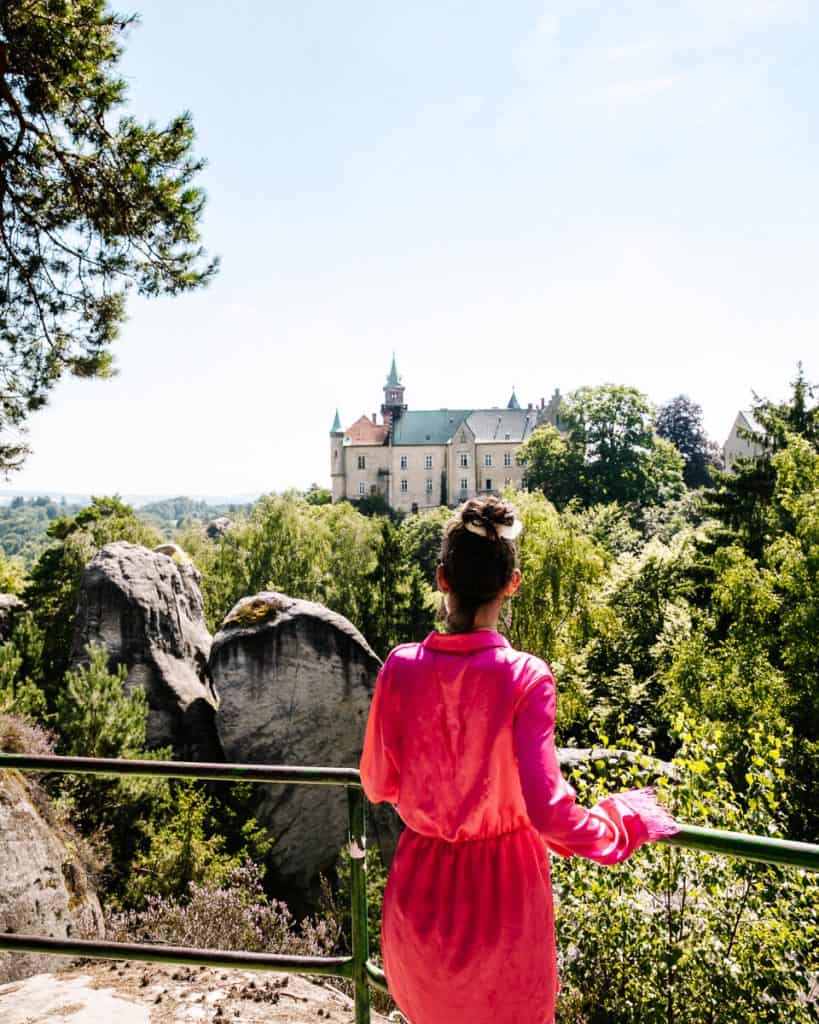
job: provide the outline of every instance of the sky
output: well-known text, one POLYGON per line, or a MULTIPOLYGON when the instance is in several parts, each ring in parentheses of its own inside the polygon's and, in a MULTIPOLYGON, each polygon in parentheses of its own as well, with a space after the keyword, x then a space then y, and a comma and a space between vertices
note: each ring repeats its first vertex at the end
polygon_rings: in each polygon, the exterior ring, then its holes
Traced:
POLYGON ((45 492, 245 495, 329 482, 329 432, 337 406, 344 426, 379 409, 393 350, 411 408, 504 406, 514 385, 523 404, 586 384, 634 385, 659 404, 683 392, 702 405, 707 432, 720 444, 753 394, 783 398, 801 360, 808 378, 819 383, 819 61, 819 5, 801 0, 683 0, 673 5, 648 2, 369 2, 132 0, 141 22, 130 31, 122 64, 132 114, 164 122, 184 109, 192 111, 208 200, 202 226, 205 245, 222 263, 209 288, 183 297, 128 300, 128 320, 115 347, 118 376, 112 381, 63 381, 30 424, 31 457, 5 486, 45 492))

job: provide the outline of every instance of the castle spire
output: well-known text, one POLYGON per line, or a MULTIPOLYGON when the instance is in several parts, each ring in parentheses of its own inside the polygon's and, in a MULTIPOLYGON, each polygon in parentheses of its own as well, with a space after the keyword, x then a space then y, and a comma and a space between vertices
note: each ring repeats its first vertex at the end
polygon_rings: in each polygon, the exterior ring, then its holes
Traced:
POLYGON ((392 361, 387 381, 387 386, 396 387, 400 385, 400 378, 397 371, 395 352, 393 352, 392 361))
POLYGON ((342 431, 339 413, 338 408, 336 408, 334 421, 331 429, 331 433, 338 433, 342 431))
POLYGON ((519 410, 521 407, 517 398, 514 384, 513 387, 512 394, 506 407, 511 410, 512 409, 519 410))

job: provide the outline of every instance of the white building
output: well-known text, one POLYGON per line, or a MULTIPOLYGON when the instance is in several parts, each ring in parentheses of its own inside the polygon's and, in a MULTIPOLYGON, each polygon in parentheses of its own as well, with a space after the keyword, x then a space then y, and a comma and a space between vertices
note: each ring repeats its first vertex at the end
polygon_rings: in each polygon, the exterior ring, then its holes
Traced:
POLYGON ((723 457, 725 470, 731 473, 738 458, 755 458, 764 453, 762 447, 746 436, 741 435, 747 431, 759 434, 764 434, 766 429, 755 419, 752 410, 741 410, 737 414, 729 435, 723 446, 723 457))
POLYGON ((453 506, 475 495, 496 493, 507 486, 521 486, 523 468, 516 463, 516 451, 538 425, 549 422, 557 426, 560 395, 556 390, 549 403, 521 408, 514 390, 505 408, 410 410, 404 401, 404 388, 393 357, 381 407, 382 420, 379 424, 375 414, 362 416, 345 430, 337 413, 330 434, 333 501, 355 500, 380 494, 392 508, 408 512, 441 505, 453 506))

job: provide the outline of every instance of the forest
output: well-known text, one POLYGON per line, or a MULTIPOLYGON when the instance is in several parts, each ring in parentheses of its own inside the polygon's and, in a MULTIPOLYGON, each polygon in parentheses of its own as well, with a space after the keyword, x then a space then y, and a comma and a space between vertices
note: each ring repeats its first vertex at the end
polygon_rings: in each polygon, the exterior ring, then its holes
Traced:
MULTIPOLYGON (((819 759, 819 403, 800 369, 786 401, 754 400, 759 456, 723 473, 694 403, 682 396, 658 410, 632 387, 580 388, 566 399, 560 429, 539 427, 520 451, 527 487, 510 495, 525 525, 518 543, 523 585, 501 616, 512 644, 546 659, 558 679, 558 744, 597 750, 570 776, 581 800, 591 804, 602 792, 654 782, 674 815, 689 823, 816 842, 819 814, 815 799, 819 759)), ((562 986, 558 1020, 565 1024, 815 1021, 819 1004, 819 885, 809 874, 653 846, 615 870, 553 857, 562 986)), ((318 952, 346 948, 345 865, 343 856, 315 915, 299 923, 264 888, 264 857, 274 839, 252 818, 249 789, 234 785, 217 794, 192 784, 66 778, 48 784, 96 874, 112 935, 318 952), (215 900, 221 908, 218 936, 203 933, 215 900)), ((232 509, 226 529, 213 533, 185 507, 170 533, 199 569, 208 625, 214 632, 238 598, 269 589, 323 603, 355 623, 381 658, 397 643, 420 638, 440 626, 439 599, 432 586, 447 508, 400 518, 369 507, 329 503, 327 491, 265 495, 248 509, 232 509)), ((137 514, 114 495, 49 517, 46 543, 29 565, 6 555, 0 568, 2 590, 19 594, 27 605, 0 651, 0 748, 127 758, 145 753, 145 702, 140 690, 125 696, 121 675, 108 670, 104 649, 90 649, 87 666, 71 665, 71 626, 81 571, 99 548, 115 539, 156 546, 170 531, 137 514)), ((375 948, 384 871, 374 851, 367 851, 375 948)))

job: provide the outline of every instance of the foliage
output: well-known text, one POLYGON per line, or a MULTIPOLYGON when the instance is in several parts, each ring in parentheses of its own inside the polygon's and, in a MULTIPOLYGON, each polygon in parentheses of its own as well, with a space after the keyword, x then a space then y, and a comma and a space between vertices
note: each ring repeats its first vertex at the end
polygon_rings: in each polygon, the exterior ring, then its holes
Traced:
POLYGON ((145 910, 118 912, 107 915, 107 935, 115 941, 156 942, 198 947, 311 956, 326 956, 332 953, 338 939, 339 925, 326 915, 309 918, 297 925, 286 905, 265 895, 258 871, 251 862, 231 869, 220 884, 201 884, 190 882, 185 900, 169 896, 149 896, 145 910))
POLYGON ((173 785, 171 798, 159 813, 157 808, 143 829, 148 844, 135 855, 123 899, 126 906, 141 907, 149 897, 185 898, 191 884, 206 888, 217 888, 227 881, 231 872, 240 867, 252 855, 261 860, 269 850, 271 844, 253 818, 248 819, 239 831, 244 844, 235 854, 228 851, 226 833, 208 827, 213 801, 194 782, 173 785))
POLYGON ((658 434, 671 442, 684 458, 683 476, 688 488, 696 488, 708 484, 711 479, 709 471, 710 467, 721 468, 721 459, 717 445, 708 439, 702 421, 702 408, 687 396, 681 394, 660 406, 655 417, 655 427, 658 434))
MULTIPOLYGON (((126 102, 126 81, 116 74, 126 32, 136 18, 109 12, 103 0, 78 0, 56 4, 41 0, 9 0, 0 7, 0 261, 3 283, 0 293, 0 421, 17 426, 45 403, 48 393, 65 372, 79 377, 109 376, 113 369, 110 348, 125 317, 125 292, 133 285, 143 295, 175 294, 202 286, 214 272, 200 245, 198 225, 204 206, 204 192, 193 183, 204 163, 191 156, 194 134, 190 115, 183 112, 162 129, 120 112, 126 102)), ((26 446, 8 442, 0 446, 0 465, 19 465, 26 446)))
MULTIPOLYGON (((563 1024, 731 1024, 739 1021, 807 1023, 815 1019, 816 980, 812 956, 819 938, 819 883, 807 872, 753 865, 728 858, 654 845, 639 851, 629 863, 607 870, 581 859, 553 860, 553 876, 558 904, 557 924, 563 988, 556 1019, 563 1024)), ((675 761, 677 784, 664 783, 660 795, 678 819, 706 826, 777 835, 781 826, 784 773, 784 745, 760 727, 746 736, 747 792, 741 798, 727 781, 718 728, 680 716, 674 724, 681 747, 675 761)), ((640 766, 620 770, 619 776, 595 777, 595 765, 588 765, 572 774, 581 801, 589 806, 604 793, 639 783, 640 766)))
MULTIPOLYGON (((80 506, 69 506, 64 500, 58 503, 47 497, 42 497, 26 500, 20 497, 13 499, 10 504, 0 509, 0 545, 6 556, 10 556, 14 563, 30 568, 43 549, 49 545, 48 530, 51 523, 60 516, 72 515, 79 511, 80 506)), ((17 590, 4 592, 20 592, 17 590)))
POLYGON ((46 709, 45 694, 31 679, 21 674, 23 659, 12 641, 0 644, 0 715, 12 715, 21 716, 34 720, 43 719, 46 709))
POLYGON ((800 363, 788 400, 779 403, 755 396, 752 411, 759 428, 748 432, 748 437, 757 447, 759 454, 753 458, 739 459, 731 472, 718 475, 714 487, 707 492, 710 513, 724 525, 728 543, 737 536, 754 557, 759 557, 765 545, 781 530, 791 530, 792 524, 787 509, 782 505, 773 507, 777 471, 772 457, 788 445, 790 436, 802 437, 814 451, 819 451, 819 402, 814 402, 817 389, 806 380, 800 363))
POLYGON ((584 505, 613 502, 638 505, 654 505, 680 495, 683 489, 682 457, 671 443, 657 434, 653 427, 653 410, 647 398, 633 387, 604 385, 599 387, 580 387, 570 394, 561 405, 560 418, 563 431, 549 425, 539 426, 517 452, 517 460, 525 466, 524 479, 528 487, 540 489, 561 509, 575 497, 584 505))
POLYGON ((72 516, 60 516, 50 524, 47 535, 55 542, 41 554, 31 571, 23 596, 43 637, 42 658, 40 668, 43 688, 52 707, 64 675, 70 665, 74 619, 83 569, 101 547, 114 541, 127 541, 153 547, 161 542, 161 536, 152 528, 140 522, 131 508, 116 497, 94 497, 91 504, 72 516))

